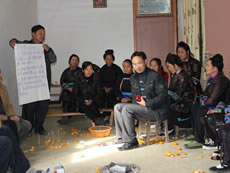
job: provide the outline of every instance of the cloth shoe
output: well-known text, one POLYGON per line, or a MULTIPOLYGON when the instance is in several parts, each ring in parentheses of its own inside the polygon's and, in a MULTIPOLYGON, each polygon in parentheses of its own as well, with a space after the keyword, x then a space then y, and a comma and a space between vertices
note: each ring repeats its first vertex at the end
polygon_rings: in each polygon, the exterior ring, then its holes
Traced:
POLYGON ((63 117, 59 120, 56 121, 60 124, 67 124, 69 122, 69 118, 65 116, 63 117))
POLYGON ((186 141, 191 141, 195 139, 194 135, 190 135, 186 137, 183 139, 186 141))
POLYGON ((96 126, 106 125, 105 124, 105 123, 103 119, 101 118, 97 118, 94 122, 96 126))
POLYGON ((202 144, 196 141, 192 141, 189 143, 184 145, 185 148, 188 149, 195 149, 202 148, 202 144))

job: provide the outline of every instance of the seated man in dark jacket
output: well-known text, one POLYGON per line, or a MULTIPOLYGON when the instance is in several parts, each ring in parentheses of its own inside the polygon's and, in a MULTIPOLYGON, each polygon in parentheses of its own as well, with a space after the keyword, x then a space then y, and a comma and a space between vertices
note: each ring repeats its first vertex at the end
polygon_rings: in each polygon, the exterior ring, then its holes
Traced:
POLYGON ((168 111, 168 106, 167 85, 166 81, 158 73, 151 70, 146 66, 146 56, 144 52, 134 52, 131 57, 133 67, 136 73, 132 75, 130 79, 132 92, 132 103, 120 103, 115 105, 114 110, 115 120, 116 134, 117 140, 113 143, 125 143, 117 149, 122 150, 128 150, 133 148, 138 147, 138 142, 136 138, 136 135, 134 121, 137 120, 156 120, 160 122, 167 119, 168 111))

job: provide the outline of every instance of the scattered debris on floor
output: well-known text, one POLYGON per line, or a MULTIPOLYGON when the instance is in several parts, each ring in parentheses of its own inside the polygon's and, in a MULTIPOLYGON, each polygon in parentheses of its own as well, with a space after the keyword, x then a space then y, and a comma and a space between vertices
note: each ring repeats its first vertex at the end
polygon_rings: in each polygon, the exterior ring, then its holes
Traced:
POLYGON ((112 162, 108 165, 106 165, 102 167, 97 169, 96 173, 105 173, 112 172, 127 173, 125 172, 132 173, 139 173, 140 171, 140 167, 135 164, 131 164, 117 163, 112 162))
POLYGON ((32 146, 31 149, 23 151, 26 153, 29 152, 32 152, 36 150, 36 147, 32 146))
POLYGON ((175 157, 182 156, 179 158, 186 158, 187 154, 188 153, 182 152, 182 148, 180 146, 177 145, 180 145, 176 142, 175 142, 170 143, 174 146, 178 146, 177 148, 177 152, 166 152, 163 154, 167 157, 175 157))
POLYGON ((203 170, 199 169, 198 170, 191 172, 194 173, 205 173, 203 170))

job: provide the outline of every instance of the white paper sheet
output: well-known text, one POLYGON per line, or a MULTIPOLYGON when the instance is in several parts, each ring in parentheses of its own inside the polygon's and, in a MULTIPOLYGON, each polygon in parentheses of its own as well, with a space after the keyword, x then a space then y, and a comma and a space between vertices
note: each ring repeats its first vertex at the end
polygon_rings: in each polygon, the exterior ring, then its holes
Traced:
POLYGON ((16 44, 14 48, 15 52, 16 74, 19 99, 19 105, 21 105, 41 100, 45 100, 50 99, 50 97, 47 78, 46 66, 45 61, 44 50, 42 46, 42 44, 16 44))

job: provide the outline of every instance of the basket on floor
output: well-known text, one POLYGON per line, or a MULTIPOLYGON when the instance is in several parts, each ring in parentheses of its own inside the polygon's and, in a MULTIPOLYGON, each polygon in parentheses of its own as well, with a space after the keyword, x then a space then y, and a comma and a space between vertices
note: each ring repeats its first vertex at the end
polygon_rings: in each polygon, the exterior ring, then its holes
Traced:
POLYGON ((97 137, 105 137, 109 135, 112 129, 112 127, 108 126, 93 126, 95 127, 91 127, 87 130, 89 130, 92 136, 97 137))

